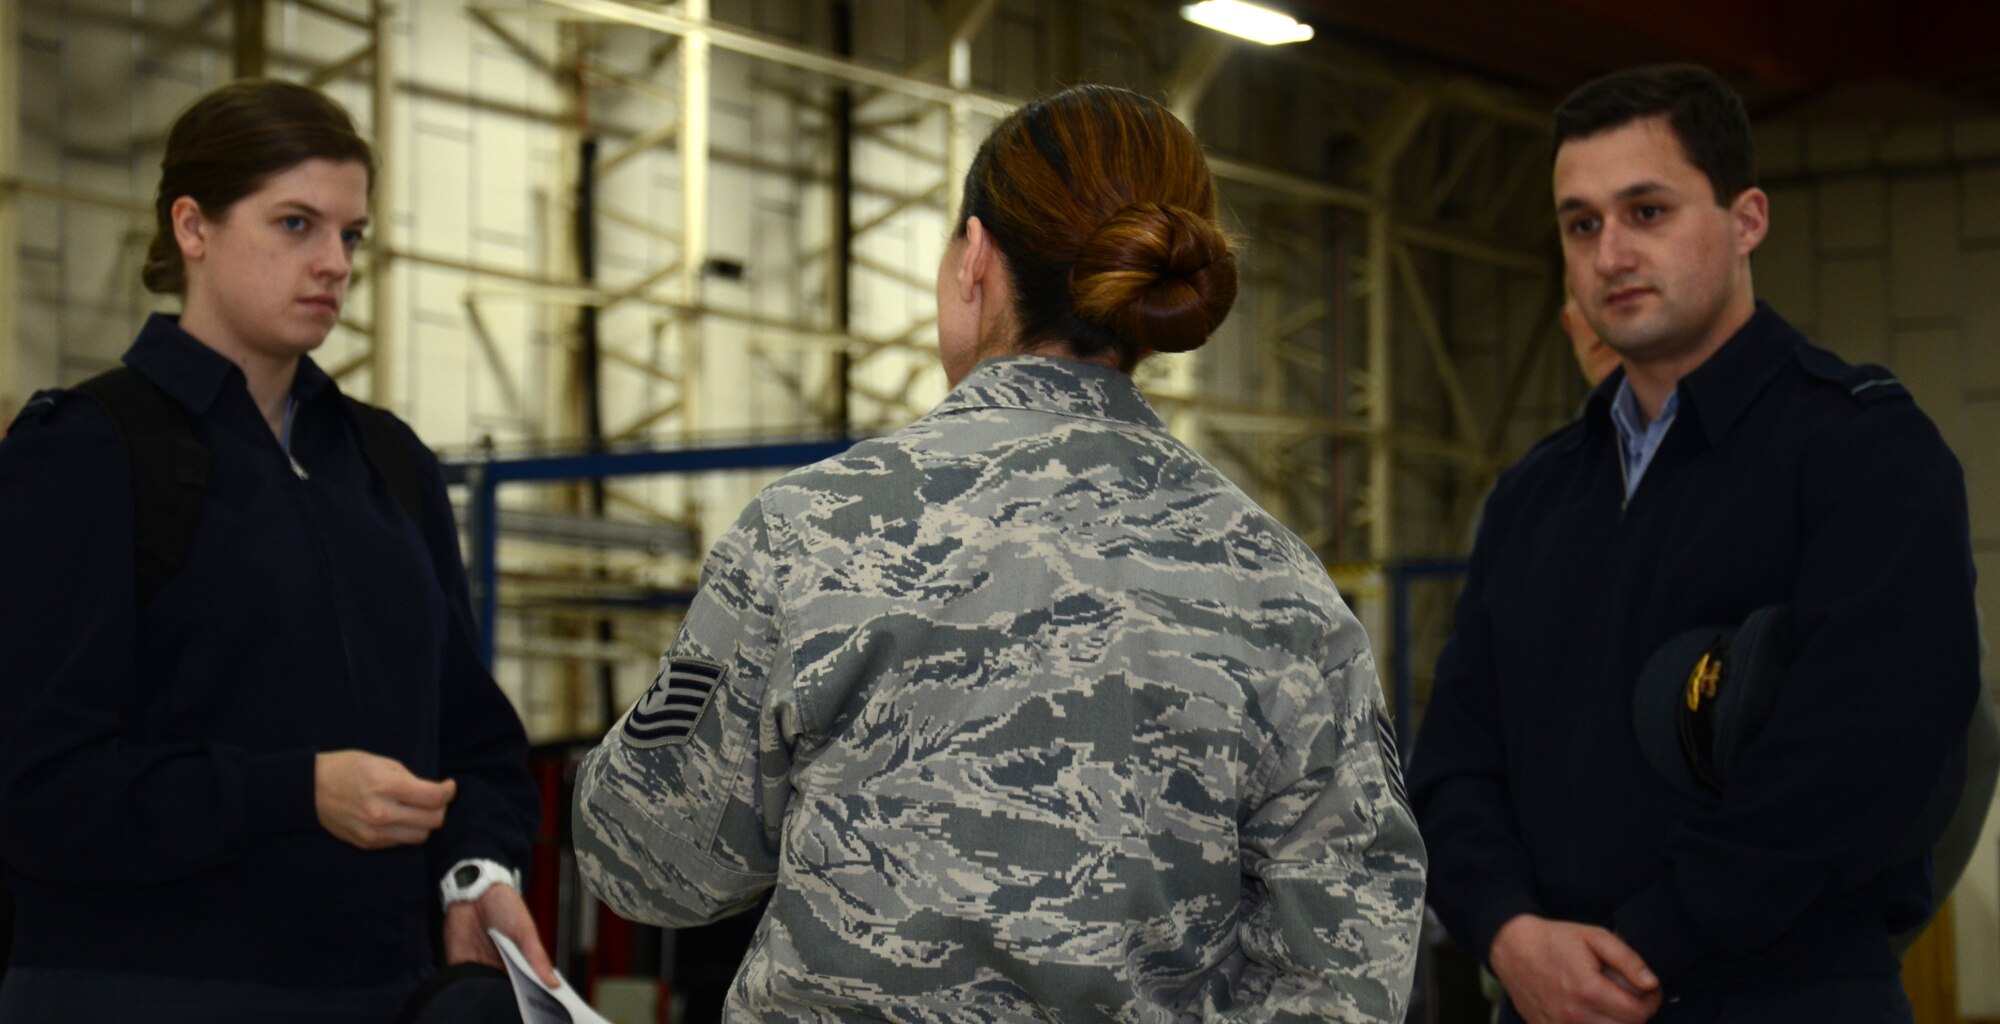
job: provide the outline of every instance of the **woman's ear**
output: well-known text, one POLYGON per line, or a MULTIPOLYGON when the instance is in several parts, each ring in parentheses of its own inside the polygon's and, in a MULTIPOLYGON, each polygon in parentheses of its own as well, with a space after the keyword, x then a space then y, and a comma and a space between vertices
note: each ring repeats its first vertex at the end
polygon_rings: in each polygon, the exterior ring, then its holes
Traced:
POLYGON ((185 263, 199 262, 205 255, 207 226, 199 205, 192 197, 182 196, 174 200, 170 208, 170 222, 173 228, 175 239, 185 263))
POLYGON ((978 217, 974 216, 967 219, 965 235, 967 242, 961 254, 956 275, 959 299, 971 302, 979 292, 983 291, 994 262, 994 247, 992 237, 978 217))

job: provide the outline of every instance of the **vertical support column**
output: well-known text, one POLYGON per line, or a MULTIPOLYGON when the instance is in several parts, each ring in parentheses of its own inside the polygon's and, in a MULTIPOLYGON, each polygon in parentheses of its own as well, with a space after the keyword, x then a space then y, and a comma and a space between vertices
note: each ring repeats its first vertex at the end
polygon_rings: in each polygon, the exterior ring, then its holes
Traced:
POLYGON ((371 223, 372 244, 369 261, 371 334, 369 396, 375 405, 396 409, 402 397, 401 334, 397 313, 393 258, 397 241, 395 224, 402 198, 400 188, 402 129, 402 106, 397 95, 403 64, 403 34, 400 13, 386 0, 370 0, 370 23, 374 37, 371 102, 372 133, 377 163, 371 223))
POLYGON ((468 582, 479 629, 479 657, 490 670, 494 662, 498 628, 497 597, 497 548, 498 536, 497 483, 486 464, 482 463, 469 467, 466 478, 470 493, 467 525, 472 541, 468 567, 468 582))
POLYGON ((262 77, 266 72, 267 43, 266 0, 231 0, 232 26, 232 75, 237 78, 262 77))
MULTIPOLYGON (((1166 98, 1169 109, 1192 130, 1196 127, 1196 111, 1223 63, 1236 49, 1219 33, 1204 29, 1182 29, 1185 46, 1166 86, 1166 98)), ((1202 356, 1197 351, 1167 358, 1167 394, 1192 399, 1199 391, 1197 365, 1202 356)), ((1200 429, 1195 402, 1180 402, 1167 417, 1170 432, 1184 441, 1192 442, 1200 429)))
MULTIPOLYGON (((834 329, 844 335, 852 332, 852 297, 855 236, 853 216, 854 198, 853 164, 855 141, 853 89, 843 83, 835 87, 832 99, 834 180, 831 206, 833 321, 834 329)), ((834 412, 831 423, 841 436, 849 436, 853 431, 851 400, 852 353, 844 348, 833 354, 833 371, 829 382, 834 412)), ((841 59, 852 59, 854 11, 848 0, 836 0, 831 9, 835 52, 841 59)))
POLYGON ((1197 109, 1223 64, 1236 50, 1236 45, 1221 33, 1205 29, 1183 30, 1186 45, 1166 87, 1168 106, 1175 115, 1192 129, 1195 125, 1197 109))
POLYGON ((1391 434, 1394 428, 1393 301, 1393 242, 1396 164, 1425 121, 1434 103, 1432 96, 1419 88, 1409 88, 1397 96, 1365 132, 1369 194, 1367 217, 1365 279, 1368 365, 1365 386, 1370 434, 1368 479, 1364 489, 1368 527, 1368 557, 1379 562, 1393 558, 1397 550, 1391 434))
POLYGON ((20 115, 18 24, 18 0, 0 0, 0 436, 26 397, 20 357, 19 310, 18 217, 19 137, 20 115))
POLYGON ((1395 550, 1392 453, 1389 436, 1394 427, 1393 354, 1391 243, 1392 222, 1390 176, 1377 173, 1371 188, 1371 203, 1367 213, 1365 280, 1368 361, 1365 389, 1369 430, 1369 470, 1364 492, 1368 530, 1368 557, 1379 562, 1391 558, 1395 550))
POLYGON ((959 212, 957 206, 961 199, 964 180, 969 171, 973 148, 970 132, 970 109, 962 95, 971 87, 971 45, 969 37, 952 39, 949 52, 948 77, 949 85, 961 95, 951 101, 948 112, 946 173, 947 205, 948 214, 955 219, 959 212))
POLYGON ((948 52, 947 81, 956 94, 949 106, 946 148, 946 207, 949 216, 956 217, 963 186, 975 148, 970 129, 970 107, 965 97, 972 87, 972 39, 983 26, 997 4, 997 0, 971 0, 955 21, 950 38, 948 52))
MULTIPOLYGON (((682 177, 682 259, 680 269, 681 300, 691 306, 701 305, 701 275, 707 259, 707 234, 710 115, 710 0, 684 0, 684 16, 697 26, 684 37, 681 47, 682 108, 679 140, 682 177)), ((684 314, 680 324, 682 350, 680 402, 683 438, 692 438, 701 421, 703 325, 698 314, 684 314)))
MULTIPOLYGON (((1286 316, 1286 281, 1279 273, 1259 273, 1252 287, 1262 292, 1254 301, 1249 328, 1257 357, 1257 402, 1266 410, 1278 411, 1287 408, 1285 389, 1289 370, 1283 351, 1285 341, 1282 332, 1286 316)), ((1295 497, 1285 486, 1284 455, 1291 438, 1284 434, 1261 433, 1253 439, 1256 477, 1265 493, 1258 500, 1267 508, 1304 529, 1295 497)), ((1270 223, 1270 206, 1259 204, 1253 217, 1259 225, 1258 238, 1277 239, 1284 227, 1270 223)))

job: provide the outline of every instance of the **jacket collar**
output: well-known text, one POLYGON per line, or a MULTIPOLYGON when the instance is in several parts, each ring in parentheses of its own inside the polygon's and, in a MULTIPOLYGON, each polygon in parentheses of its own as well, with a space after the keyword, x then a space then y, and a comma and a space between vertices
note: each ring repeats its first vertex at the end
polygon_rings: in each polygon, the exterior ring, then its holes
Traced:
MULTIPOLYGON (((1718 445, 1796 351, 1804 339, 1794 327, 1767 304, 1759 300, 1752 317, 1707 360, 1677 384, 1681 416, 1699 421, 1708 445, 1718 445)), ((1610 408, 1626 376, 1622 365, 1595 388, 1586 402, 1583 418, 1588 430, 1613 429, 1610 408)))
POLYGON ((1803 336, 1768 305, 1759 301, 1752 317, 1709 359, 1681 380, 1678 387, 1683 411, 1692 406, 1711 446, 1719 444, 1788 361, 1792 360, 1803 336))
MULTIPOLYGON (((150 316, 123 360, 195 416, 204 416, 229 384, 247 391, 247 383, 239 367, 181 328, 178 316, 157 313, 150 316)), ((292 387, 292 396, 304 405, 332 386, 332 379, 308 357, 301 358, 292 387)))
POLYGON ((1012 355, 981 361, 926 418, 982 409, 1021 409, 1165 430, 1163 423, 1134 384, 1129 375, 1107 367, 1066 358, 1031 355, 1012 355))

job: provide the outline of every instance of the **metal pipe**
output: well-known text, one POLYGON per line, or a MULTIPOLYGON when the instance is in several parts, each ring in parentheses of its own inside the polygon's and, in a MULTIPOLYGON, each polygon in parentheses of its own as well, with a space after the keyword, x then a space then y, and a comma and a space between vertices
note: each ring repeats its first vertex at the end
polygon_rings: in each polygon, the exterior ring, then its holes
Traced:
MULTIPOLYGON (((958 92, 947 87, 827 55, 708 22, 708 0, 687 0, 686 13, 679 14, 608 0, 541 0, 546 4, 562 8, 590 19, 622 23, 689 38, 700 35, 706 45, 843 80, 941 104, 949 104, 958 92)), ((1001 117, 1019 105, 1016 101, 977 95, 965 96, 970 106, 1001 117)))
MULTIPOLYGON (((579 335, 578 370, 585 445, 592 453, 604 450, 601 377, 602 361, 599 349, 599 306, 589 303, 579 309, 579 335)), ((597 273, 597 234, 596 229, 598 140, 590 134, 580 140, 573 228, 579 274, 585 284, 595 286, 597 273)), ((602 725, 614 704, 615 673, 609 661, 596 664, 594 691, 602 725)), ((595 476, 588 478, 589 513, 601 521, 606 513, 606 486, 604 478, 595 476)), ((598 644, 609 645, 615 636, 612 621, 600 617, 593 626, 598 644)), ((601 566, 593 574, 602 576, 601 566)))
MULTIPOLYGON (((18 148, 13 166, 0 165, 0 199, 11 200, 18 195, 29 195, 77 205, 91 206, 133 214, 150 219, 153 210, 149 203, 124 196, 117 196, 63 185, 26 180, 18 176, 18 148)), ((10 76, 5 83, 0 83, 0 93, 14 95, 17 99, 8 131, 18 147, 18 94, 14 91, 15 83, 10 76)), ((16 0, 6 0, 11 6, 16 0)))
POLYGON ((266 72, 266 9, 264 0, 232 0, 232 77, 241 78, 262 77, 266 72))
POLYGON ((1368 426, 1371 431, 1365 517, 1369 532, 1368 555, 1381 561, 1395 552, 1392 450, 1387 438, 1394 428, 1392 289, 1389 175, 1376 177, 1379 199, 1367 215, 1366 300, 1368 326, 1366 391, 1368 407, 1368 426))
MULTIPOLYGON (((0 187, 0 436, 4 434, 27 395, 22 380, 19 331, 18 188, 0 187)), ((21 107, 18 85, 18 0, 0 0, 0 54, 5 54, 6 73, 0 73, 0 182, 13 182, 18 172, 21 107)))
MULTIPOLYGON (((683 0, 687 28, 681 48, 681 111, 682 237, 679 299, 693 307, 701 304, 701 274, 707 259, 707 232, 710 129, 710 52, 715 29, 710 20, 710 0, 683 0)), ((677 327, 681 344, 681 377, 686 384, 678 397, 682 405, 681 425, 684 438, 696 435, 701 418, 700 395, 704 332, 700 318, 683 318, 677 327)))
MULTIPOLYGON (((586 446, 592 450, 601 450, 603 442, 600 377, 601 366, 598 329, 599 305, 585 302, 578 310, 578 371, 583 432, 586 446)), ((572 226, 580 279, 585 288, 596 286, 596 234, 595 225, 598 140, 593 136, 585 136, 580 143, 575 207, 572 226)), ((604 499, 601 480, 596 480, 592 489, 592 512, 602 515, 604 499)))
POLYGON ((1504 269, 1538 277, 1550 275, 1553 255, 1508 247, 1445 228, 1401 222, 1394 225, 1393 236, 1396 241, 1484 262, 1504 269))
POLYGON ((403 106, 394 100, 403 57, 402 32, 390 20, 399 16, 391 0, 370 0, 370 29, 373 34, 371 113, 377 169, 373 186, 373 205, 381 214, 372 219, 369 274, 371 346, 369 352, 369 394, 372 404, 391 408, 399 398, 401 352, 394 264, 396 251, 395 216, 401 197, 396 187, 400 168, 403 106))
MULTIPOLYGON (((843 83, 835 88, 832 101, 834 176, 834 194, 832 198, 833 267, 831 273, 835 329, 846 335, 851 329, 855 228, 853 216, 854 180, 853 167, 855 135, 853 90, 843 83)), ((845 349, 833 353, 830 388, 834 402, 830 426, 843 434, 850 433, 852 420, 850 387, 852 355, 845 349)), ((847 0, 837 0, 832 6, 834 50, 844 61, 853 57, 853 7, 847 0)))

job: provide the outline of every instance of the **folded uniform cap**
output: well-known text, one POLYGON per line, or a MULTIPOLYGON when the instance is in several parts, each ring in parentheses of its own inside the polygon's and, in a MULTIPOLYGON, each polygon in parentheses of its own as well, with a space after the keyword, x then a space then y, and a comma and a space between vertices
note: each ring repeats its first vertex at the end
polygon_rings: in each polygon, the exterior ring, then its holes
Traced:
POLYGON ((1766 720, 1792 655, 1789 614, 1783 607, 1771 606, 1754 610, 1741 625, 1704 627, 1675 635, 1654 652, 1641 671, 1634 695, 1634 723, 1640 748, 1651 767, 1679 794, 1710 802, 1722 794, 1733 761, 1766 720))
MULTIPOLYGON (((1643 666, 1634 691, 1634 724, 1639 746, 1650 767, 1677 793, 1705 803, 1716 803, 1728 786, 1732 767, 1769 719, 1781 681, 1796 655, 1790 613, 1778 605, 1754 610, 1739 627, 1705 627, 1678 634, 1661 645, 1643 666)), ((1979 830, 1989 798, 1991 782, 1967 787, 1969 743, 1976 740, 2000 749, 2000 726, 1990 712, 1987 718, 1974 717, 1967 740, 1956 745, 1945 771, 1925 797, 1921 812, 1903 842, 1893 849, 1885 863, 1902 863, 1928 854, 1949 825, 1958 832, 1979 830)), ((1955 858, 1946 865, 1945 889, 1954 880, 1964 861, 1955 858)), ((2000 768, 1982 767, 1982 780, 1990 780, 2000 768)))

